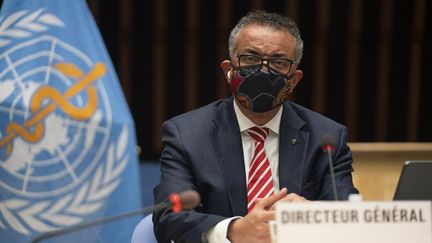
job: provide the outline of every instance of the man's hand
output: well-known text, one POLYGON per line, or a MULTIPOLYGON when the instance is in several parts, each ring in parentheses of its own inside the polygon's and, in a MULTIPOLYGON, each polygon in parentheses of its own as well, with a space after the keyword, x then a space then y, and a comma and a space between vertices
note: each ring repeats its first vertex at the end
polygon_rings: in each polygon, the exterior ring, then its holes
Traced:
POLYGON ((232 221, 229 226, 227 236, 230 241, 234 243, 248 242, 270 242, 270 231, 268 222, 271 220, 275 220, 275 212, 273 209, 273 205, 278 201, 287 196, 287 189, 283 188, 279 193, 273 195, 265 199, 263 199, 257 202, 251 212, 250 212, 243 218, 236 220, 232 221))
MULTIPOLYGON (((295 193, 290 193, 283 198, 278 201, 282 202, 310 202, 310 201, 299 195, 295 193)), ((274 204, 271 208, 271 210, 275 210, 275 206, 274 204)))
POLYGON ((310 200, 305 199, 305 198, 294 193, 290 193, 287 195, 281 200, 279 201, 288 202, 306 202, 310 200))

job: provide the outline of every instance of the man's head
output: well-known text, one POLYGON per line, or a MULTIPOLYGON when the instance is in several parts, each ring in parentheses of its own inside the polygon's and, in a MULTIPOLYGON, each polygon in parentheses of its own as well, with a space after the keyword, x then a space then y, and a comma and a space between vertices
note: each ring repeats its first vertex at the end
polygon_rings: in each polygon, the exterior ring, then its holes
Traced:
POLYGON ((225 74, 230 85, 233 94, 238 102, 248 110, 255 113, 268 113, 268 111, 276 110, 291 93, 297 84, 301 80, 303 73, 296 68, 301 59, 303 49, 303 45, 298 28, 293 21, 280 15, 261 11, 253 12, 242 18, 230 34, 229 43, 230 60, 226 60, 221 63, 221 67, 225 74))
POLYGON ((255 12, 251 12, 239 20, 237 24, 230 33, 229 40, 229 54, 231 58, 236 57, 232 54, 234 54, 237 48, 237 40, 240 31, 246 27, 253 25, 258 26, 267 27, 273 30, 277 31, 286 32, 290 34, 295 40, 295 60, 297 67, 302 58, 303 52, 303 41, 296 23, 292 19, 273 13, 269 13, 262 11, 257 11, 255 12))

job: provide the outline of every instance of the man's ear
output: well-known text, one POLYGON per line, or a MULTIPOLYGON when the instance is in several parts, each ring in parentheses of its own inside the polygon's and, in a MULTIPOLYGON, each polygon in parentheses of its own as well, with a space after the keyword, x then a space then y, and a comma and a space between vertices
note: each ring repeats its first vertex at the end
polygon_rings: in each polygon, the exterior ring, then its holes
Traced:
POLYGON ((220 65, 221 68, 224 73, 225 76, 228 82, 229 84, 231 79, 231 76, 230 78, 231 73, 232 65, 231 67, 231 62, 228 60, 224 60, 220 65))
POLYGON ((287 80, 286 81, 286 85, 290 93, 292 93, 297 84, 299 83, 303 76, 303 72, 300 70, 296 70, 294 73, 294 74, 291 79, 287 80))

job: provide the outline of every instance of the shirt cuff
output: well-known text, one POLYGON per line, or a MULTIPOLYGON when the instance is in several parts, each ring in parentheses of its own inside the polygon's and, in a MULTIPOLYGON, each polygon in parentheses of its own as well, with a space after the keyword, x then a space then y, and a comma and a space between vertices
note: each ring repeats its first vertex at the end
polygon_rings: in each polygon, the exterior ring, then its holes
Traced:
POLYGON ((208 243, 220 243, 222 242, 226 243, 230 243, 230 242, 227 238, 227 233, 228 227, 231 221, 235 219, 242 218, 239 216, 235 216, 237 217, 231 217, 219 222, 219 223, 212 227, 205 233, 205 237, 208 243))

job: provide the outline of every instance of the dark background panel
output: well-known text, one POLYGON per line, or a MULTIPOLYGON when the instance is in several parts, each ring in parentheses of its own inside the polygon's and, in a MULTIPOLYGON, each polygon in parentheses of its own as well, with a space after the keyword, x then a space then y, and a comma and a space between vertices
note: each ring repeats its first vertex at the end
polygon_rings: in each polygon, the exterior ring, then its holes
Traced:
POLYGON ((376 85, 377 69, 377 58, 379 31, 380 9, 380 5, 379 1, 373 0, 365 0, 363 3, 362 23, 363 29, 360 46, 359 74, 360 73, 358 92, 358 106, 353 108, 358 110, 358 126, 357 131, 358 137, 355 139, 360 142, 369 141, 374 141, 375 122, 374 118, 377 112, 376 107, 377 90, 375 89, 376 85))
POLYGON ((325 95, 326 97, 328 107, 325 115, 341 123, 345 123, 344 118, 345 103, 340 101, 345 97, 344 92, 340 92, 346 89, 347 52, 348 12, 348 1, 333 0, 331 3, 330 27, 328 35, 328 53, 326 62, 324 64, 328 70, 326 78, 327 80, 327 91, 325 95))
POLYGON ((389 100, 388 139, 391 141, 404 141, 407 137, 406 131, 407 121, 406 117, 408 113, 408 106, 407 97, 410 83, 409 80, 410 48, 410 40, 409 36, 411 32, 410 29, 412 22, 412 15, 413 1, 395 1, 393 18, 394 28, 392 39, 391 52, 391 56, 389 88, 389 100))
POLYGON ((315 38, 316 29, 316 25, 315 21, 314 16, 316 16, 316 10, 317 6, 316 1, 299 1, 299 8, 300 13, 306 13, 304 14, 299 14, 298 25, 301 32, 304 45, 303 55, 302 60, 300 64, 299 69, 303 70, 303 78, 296 88, 294 92, 294 97, 296 102, 307 107, 312 107, 313 87, 313 81, 315 77, 313 72, 314 54, 314 48, 313 43, 315 38))
MULTIPOLYGON (((131 61, 132 69, 131 75, 133 82, 131 82, 130 105, 131 111, 135 122, 137 137, 141 148, 150 148, 152 145, 151 140, 146 138, 150 134, 147 132, 152 130, 152 121, 146 114, 153 114, 154 110, 154 105, 152 97, 153 93, 152 91, 154 87, 152 81, 154 76, 152 71, 154 67, 151 58, 144 58, 152 56, 152 47, 155 40, 152 35, 154 22, 154 6, 152 1, 134 1, 133 6, 133 12, 131 13, 133 17, 134 29, 131 46, 134 51, 134 54, 131 61)), ((143 157, 148 157, 149 149, 144 149, 141 155, 143 157)))
POLYGON ((219 17, 217 11, 213 11, 218 8, 218 0, 210 0, 208 1, 201 1, 199 16, 200 24, 198 40, 199 39, 198 49, 199 50, 198 56, 199 62, 196 68, 198 73, 198 95, 200 104, 205 104, 210 103, 216 99, 217 81, 218 74, 223 75, 219 72, 220 70, 217 54, 218 48, 217 49, 218 32, 214 30, 218 30, 219 17))
POLYGON ((426 15, 425 22, 425 26, 429 31, 425 31, 423 42, 424 48, 422 54, 422 70, 420 92, 420 99, 419 126, 418 131, 419 137, 419 141, 426 142, 430 142, 432 139, 432 94, 431 96, 432 90, 432 45, 429 43, 432 43, 432 31, 430 31, 432 25, 432 1, 427 1, 426 15))
POLYGON ((229 97, 229 91, 218 64, 228 57, 227 43, 229 31, 241 17, 250 11, 257 8, 286 15, 291 12, 298 23, 304 42, 304 55, 299 67, 304 73, 304 77, 295 90, 292 100, 310 109, 321 108, 323 114, 339 122, 347 125, 354 135, 350 137, 350 142, 396 142, 413 141, 430 142, 432 138, 432 33, 432 2, 425 0, 348 0, 313 0, 309 1, 293 0, 266 1, 262 0, 210 0, 206 1, 192 0, 171 1, 167 0, 103 0, 87 0, 99 27, 118 74, 136 124, 137 137, 141 152, 140 159, 157 159, 161 150, 160 137, 160 126, 163 121, 182 113, 207 104, 217 99, 229 97), (352 25, 351 6, 359 6, 361 24, 360 33, 349 35, 352 25), (348 70, 357 70, 354 89, 356 100, 352 103, 346 93, 350 83, 348 70), (413 69, 410 65, 416 49, 420 53, 418 66, 413 69), (419 77, 419 87, 412 89, 414 77, 419 77), (357 54, 354 60, 349 55, 350 45, 357 54), (416 16, 424 25, 420 29, 416 20, 416 16), (355 122, 348 123, 347 117, 355 117, 355 122), (385 14, 390 14, 389 22, 385 23, 385 14), (317 75, 316 70, 324 71, 322 77, 317 75), (328 21, 328 26, 322 25, 323 19, 328 21), (324 55, 317 46, 324 47, 324 55), (356 67, 352 69, 352 63, 356 63, 356 67), (418 104, 410 101, 418 99, 418 104), (415 29, 421 30, 413 35, 415 29))

